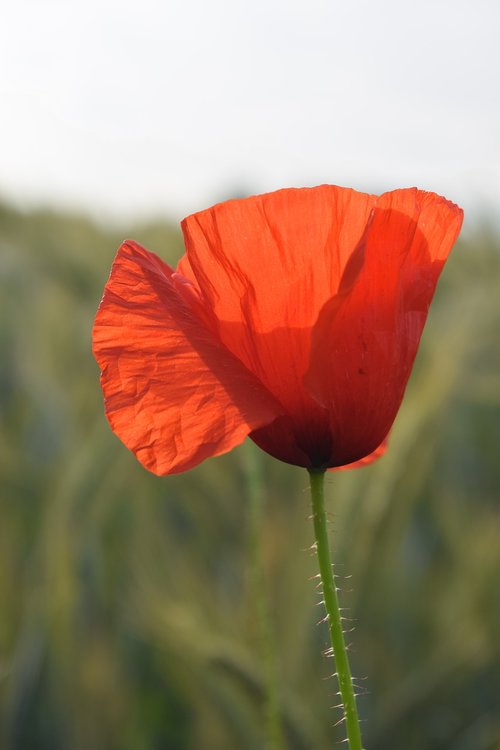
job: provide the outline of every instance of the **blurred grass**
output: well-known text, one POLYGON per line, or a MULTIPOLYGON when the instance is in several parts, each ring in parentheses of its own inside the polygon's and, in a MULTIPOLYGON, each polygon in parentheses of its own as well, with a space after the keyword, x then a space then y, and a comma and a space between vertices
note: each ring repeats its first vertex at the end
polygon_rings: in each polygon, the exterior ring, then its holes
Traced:
MULTIPOLYGON (((163 223, 107 231, 80 217, 40 211, 25 214, 0 205, 0 747, 9 750, 258 750, 265 747, 265 666, 260 663, 259 628, 249 567, 251 527, 245 482, 247 446, 184 475, 160 479, 146 473, 110 431, 104 418, 97 369, 90 350, 90 328, 117 245, 128 234, 174 263, 183 251, 179 231, 163 223)), ((360 703, 366 747, 372 750, 500 750, 500 589, 499 499, 500 491, 500 247, 495 234, 480 230, 458 243, 445 270, 387 457, 368 469, 334 474, 328 479, 335 559, 349 578, 343 598, 356 621, 352 659, 355 674, 368 676, 360 703)), ((261 464, 267 489, 263 554, 276 642, 281 704, 288 750, 326 750, 344 735, 335 727, 335 683, 322 681, 332 665, 320 655, 327 641, 314 588, 315 560, 306 550, 312 542, 306 473, 263 457, 261 464)))

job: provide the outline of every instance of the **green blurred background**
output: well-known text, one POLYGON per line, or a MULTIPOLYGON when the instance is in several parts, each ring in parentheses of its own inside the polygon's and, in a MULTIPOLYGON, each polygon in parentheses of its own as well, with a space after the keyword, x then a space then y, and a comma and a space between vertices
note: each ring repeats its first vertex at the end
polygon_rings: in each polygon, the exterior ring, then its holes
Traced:
MULTIPOLYGON (((184 475, 159 479, 147 473, 111 432, 104 417, 97 367, 91 355, 90 329, 115 250, 124 236, 132 236, 173 264, 183 252, 179 229, 164 223, 107 229, 78 216, 44 211, 21 212, 3 204, 0 208, 0 473, 0 747, 9 750, 264 750, 266 746, 264 650, 252 563, 259 545, 276 653, 279 699, 288 750, 325 750, 344 737, 336 709, 335 682, 321 679, 334 669, 321 653, 327 640, 315 586, 316 560, 307 550, 312 541, 305 471, 273 461, 249 443, 184 475), (257 491, 264 505, 261 523, 252 514, 250 496, 257 491)), ((366 677, 359 703, 368 750, 498 750, 500 746, 499 456, 500 432, 500 247, 494 232, 476 227, 459 241, 444 272, 387 456, 370 468, 330 475, 327 491, 335 558, 344 576, 342 600, 356 622, 351 653, 354 674, 366 677)))

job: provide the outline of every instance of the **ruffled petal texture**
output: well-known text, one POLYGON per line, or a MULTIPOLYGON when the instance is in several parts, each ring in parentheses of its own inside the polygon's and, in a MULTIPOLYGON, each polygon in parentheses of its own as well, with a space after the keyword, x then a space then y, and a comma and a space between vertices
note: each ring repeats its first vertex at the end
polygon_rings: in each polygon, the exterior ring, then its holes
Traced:
POLYGON ((213 329, 224 343, 282 404, 288 418, 279 420, 267 430, 253 432, 252 439, 271 455, 293 464, 310 467, 328 462, 330 455, 330 423, 327 411, 305 388, 303 380, 309 368, 312 329, 324 304, 336 294, 351 254, 363 234, 377 197, 348 189, 325 185, 316 188, 283 190, 242 200, 229 201, 188 217, 182 224, 187 254, 179 265, 179 271, 189 277, 198 288, 206 309, 211 311, 213 329))
POLYGON ((283 412, 280 405, 251 372, 208 330, 201 317, 196 292, 188 280, 181 277, 157 257, 136 243, 128 241, 118 251, 95 322, 93 331, 94 353, 101 368, 101 378, 107 416, 113 430, 146 468, 157 474, 177 473, 192 468, 206 458, 229 451, 244 440, 252 430, 271 422, 283 412))
POLYGON ((211 313, 207 323, 227 346, 281 403, 287 416, 254 431, 251 436, 262 449, 281 460, 307 467, 333 467, 368 462, 382 454, 385 441, 400 405, 438 276, 461 226, 462 211, 439 196, 414 189, 398 190, 379 197, 325 184, 317 188, 283 190, 243 200, 229 201, 188 217, 182 224, 187 254, 178 267, 196 286, 202 306, 211 313))

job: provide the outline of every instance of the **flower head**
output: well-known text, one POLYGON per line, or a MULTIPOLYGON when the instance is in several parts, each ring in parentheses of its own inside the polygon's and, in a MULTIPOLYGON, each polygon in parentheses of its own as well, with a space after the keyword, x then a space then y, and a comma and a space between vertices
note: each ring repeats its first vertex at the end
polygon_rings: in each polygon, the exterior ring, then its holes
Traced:
POLYGON ((461 228, 462 210, 438 195, 411 188, 376 196, 324 184, 318 188, 287 189, 246 199, 225 202, 186 218, 182 223, 186 249, 176 271, 135 242, 126 241, 118 251, 94 325, 94 352, 100 366, 107 416, 113 430, 146 468, 158 474, 181 473, 209 457, 227 452, 250 436, 261 448, 282 461, 309 468, 331 468, 365 463, 381 454, 402 399, 440 272, 461 228))

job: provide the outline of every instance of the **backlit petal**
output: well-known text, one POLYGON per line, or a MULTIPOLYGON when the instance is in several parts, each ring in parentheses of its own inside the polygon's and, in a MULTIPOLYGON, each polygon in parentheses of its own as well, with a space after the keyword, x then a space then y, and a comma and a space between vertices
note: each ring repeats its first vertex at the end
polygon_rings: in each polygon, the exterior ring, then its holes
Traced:
POLYGON ((439 275, 460 229, 463 214, 457 206, 434 194, 408 188, 385 194, 378 199, 365 232, 349 263, 338 294, 323 306, 314 330, 310 369, 305 379, 308 390, 330 414, 332 438, 332 465, 339 466, 357 461, 373 452, 388 433, 401 402, 439 275))
MULTIPOLYGON (((229 201, 188 217, 182 224, 187 252, 178 269, 199 287, 206 309, 211 311, 211 326, 225 344, 264 384, 278 398, 289 416, 297 450, 321 462, 329 453, 329 415, 303 388, 303 378, 309 367, 312 329, 324 304, 336 293, 353 249, 360 240, 376 198, 353 190, 324 185, 317 188, 284 190, 239 201, 229 201)), ((284 461, 293 449, 285 449, 284 423, 274 424, 272 441, 284 461), (283 440, 275 440, 278 426, 283 434, 283 440)), ((265 442, 265 430, 259 430, 259 436, 265 442)))
POLYGON ((176 473, 193 467, 208 457, 224 453, 243 441, 251 431, 273 421, 282 411, 279 405, 256 378, 224 346, 205 325, 198 314, 197 292, 187 280, 179 276, 156 256, 133 242, 125 242, 118 251, 96 319, 93 332, 94 352, 102 371, 101 380, 105 397, 106 413, 113 430, 146 468, 157 474, 176 473))

